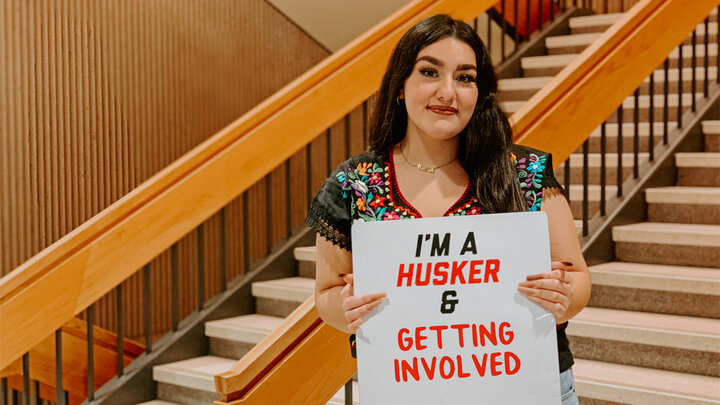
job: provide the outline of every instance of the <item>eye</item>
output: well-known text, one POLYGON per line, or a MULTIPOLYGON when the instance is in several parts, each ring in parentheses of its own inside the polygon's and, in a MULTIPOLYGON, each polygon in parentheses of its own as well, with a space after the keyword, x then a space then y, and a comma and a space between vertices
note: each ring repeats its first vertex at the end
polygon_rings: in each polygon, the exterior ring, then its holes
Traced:
POLYGON ((473 75, 467 74, 463 74, 457 77, 459 78, 455 79, 463 83, 473 83, 477 80, 476 79, 473 75))
POLYGON ((434 77, 438 77, 438 72, 435 68, 423 67, 425 68, 420 68, 419 71, 423 76, 434 78, 434 77))

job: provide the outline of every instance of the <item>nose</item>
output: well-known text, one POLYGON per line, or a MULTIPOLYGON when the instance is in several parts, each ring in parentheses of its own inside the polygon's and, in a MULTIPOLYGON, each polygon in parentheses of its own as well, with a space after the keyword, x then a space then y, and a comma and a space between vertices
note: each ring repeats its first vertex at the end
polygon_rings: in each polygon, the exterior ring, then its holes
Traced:
POLYGON ((448 77, 441 80, 438 84, 438 88, 436 92, 436 96, 438 100, 443 101, 450 104, 453 100, 455 94, 454 81, 452 77, 448 77))

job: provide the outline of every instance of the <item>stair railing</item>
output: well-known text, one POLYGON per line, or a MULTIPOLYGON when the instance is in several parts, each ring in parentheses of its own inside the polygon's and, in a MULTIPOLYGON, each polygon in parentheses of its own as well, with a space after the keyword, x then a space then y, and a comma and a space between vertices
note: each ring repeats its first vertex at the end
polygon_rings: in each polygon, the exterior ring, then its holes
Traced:
MULTIPOLYGON (((695 38, 697 24, 702 22, 707 28, 708 14, 717 6, 717 0, 700 0, 690 4, 682 0, 641 0, 510 118, 517 143, 553 152, 556 167, 568 159, 571 153, 582 146, 584 166, 584 196, 587 201, 588 139, 592 131, 606 121, 631 94, 637 111, 638 90, 649 76, 652 82, 647 91, 654 86, 654 69, 667 61, 672 50, 690 34, 695 38)), ((229 371, 215 377, 216 389, 224 397, 215 404, 252 404, 307 401, 309 393, 302 387, 312 387, 313 403, 324 403, 341 387, 356 370, 354 360, 350 358, 346 335, 321 322, 312 322, 304 318, 310 329, 304 327, 302 336, 295 334, 292 346, 273 356, 262 356, 267 345, 263 341, 229 371), (316 380, 324 382, 318 388, 316 380)), ((290 330, 300 315, 308 315, 314 302, 312 298, 285 320, 280 329, 290 330)), ((718 77, 711 83, 706 67, 702 86, 712 88, 709 93, 717 93, 718 77)), ((638 151, 636 130, 633 139, 635 156, 638 151)), ((694 89, 697 83, 694 69, 691 73, 694 89)), ((682 117, 683 107, 680 103, 677 117, 682 117)), ((621 109, 617 116, 621 121, 624 113, 621 109)), ((618 144, 622 145, 623 139, 621 130, 618 144)), ((280 337, 275 334, 271 338, 276 340, 280 337)), ((667 113, 663 122, 667 126, 667 113)), ((709 48, 704 43, 706 55, 709 48)), ((632 125, 638 126, 636 118, 632 125)))
MULTIPOLYGON (((391 49, 404 31, 425 16, 445 12, 468 21, 489 9, 497 0, 467 2, 460 0, 416 0, 337 52, 81 226, 0 279, 0 320, 13 328, 0 327, 0 396, 19 389, 28 402, 31 394, 63 404, 83 397, 91 401, 101 399, 99 367, 116 369, 116 379, 128 376, 127 347, 145 347, 141 359, 149 361, 168 345, 157 337, 181 331, 189 318, 200 316, 217 294, 227 290, 233 279, 248 274, 257 260, 271 253, 274 246, 301 230, 307 204, 330 170, 344 159, 363 150, 369 111, 365 101, 377 88, 391 49), (85 383, 68 385, 65 375, 70 367, 63 330, 78 314, 85 322, 85 383), (115 324, 101 326, 115 333, 117 365, 97 364, 97 312, 112 313, 115 324), (142 297, 141 313, 126 313, 128 296, 142 297), (32 352, 46 341, 57 349, 48 357, 32 352), (226 235, 232 231, 244 235, 240 246, 228 246, 226 235), (168 289, 154 292, 152 278, 167 280, 168 289), (129 337, 143 341, 137 346, 125 335, 130 327, 140 332, 129 337), (46 375, 33 370, 50 368, 56 372, 46 375), (154 328, 157 318, 161 318, 166 329, 154 328), (150 304, 163 296, 162 309, 150 304), (212 242, 219 248, 214 252, 205 248, 212 242)), ((486 40, 500 62, 510 57, 528 41, 534 31, 553 22, 557 14, 565 11, 556 0, 523 0, 523 15, 515 1, 499 11, 506 33, 486 40), (509 31, 510 25, 532 11, 524 29, 509 31)))

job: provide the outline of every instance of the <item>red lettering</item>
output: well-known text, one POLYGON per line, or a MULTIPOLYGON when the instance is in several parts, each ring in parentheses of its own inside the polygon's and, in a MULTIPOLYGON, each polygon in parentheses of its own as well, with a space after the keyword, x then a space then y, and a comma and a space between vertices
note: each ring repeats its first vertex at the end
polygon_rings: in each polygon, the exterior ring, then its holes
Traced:
POLYGON ((447 356, 443 356, 440 361, 439 365, 439 369, 440 375, 443 379, 449 379, 453 377, 455 369, 455 366, 451 358, 447 356), (445 372, 445 365, 448 365, 449 363, 450 369, 448 372, 445 372))
POLYGON ((422 344, 421 345, 421 341, 425 340, 428 338, 426 336, 419 334, 427 328, 425 327, 417 327, 415 331, 415 345, 417 350, 423 350, 427 348, 427 346, 422 344))
POLYGON ((466 378, 471 376, 471 374, 469 373, 464 373, 462 369, 462 359, 461 355, 457 355, 457 361, 458 377, 462 378, 466 378))
POLYGON ((481 283, 482 281, 480 277, 482 271, 481 266, 483 264, 483 260, 474 260, 470 262, 469 279, 469 284, 481 283))
POLYGON ((479 362, 477 356, 474 354, 472 354, 473 361, 475 366, 478 373, 481 377, 484 377, 486 368, 487 360, 487 353, 482 354, 482 363, 479 362))
POLYGON ((398 335, 398 346, 401 350, 406 351, 407 351, 412 347, 413 343, 413 341, 411 337, 405 337, 403 336, 410 333, 410 332, 407 328, 403 328, 399 330, 398 335))
POLYGON ((478 325, 478 329, 480 334, 480 342, 481 346, 485 347, 485 339, 486 337, 491 341, 493 345, 497 345, 497 339, 495 326, 495 322, 491 322, 490 326, 491 330, 489 332, 485 325, 478 325))
POLYGON ((432 360, 430 365, 428 365, 425 359, 426 358, 421 358, 421 363, 429 379, 429 380, 433 380, 435 371, 435 367, 437 359, 436 357, 432 357, 432 360))
POLYGON ((435 331, 437 336, 437 345, 439 349, 443 349, 442 338, 442 331, 448 329, 448 326, 444 325, 440 325, 438 326, 430 326, 428 329, 435 331))
POLYGON ((448 272, 446 270, 450 266, 448 262, 436 262, 434 269, 434 274, 433 285, 443 285, 447 283, 448 276, 448 272))
POLYGON ((500 375, 502 372, 498 370, 498 367, 502 365, 503 364, 496 359, 503 353, 497 352, 490 354, 490 367, 491 375, 494 376, 500 375))
POLYGON ((422 275, 422 264, 418 262, 417 266, 416 281, 416 286, 425 286, 429 285, 430 281, 431 271, 432 267, 432 263, 427 263, 425 267, 426 267, 425 273, 425 277, 424 281, 421 277, 422 275))
POLYGON ((507 322, 502 322, 499 327, 500 336, 500 340, 502 344, 506 345, 510 344, 513 340, 514 338, 514 334, 511 330, 505 331, 505 328, 509 328, 512 326, 507 322))
POLYGON ((498 278, 497 274, 500 269, 500 261, 497 259, 490 259, 486 261, 486 264, 484 282, 487 283, 490 276, 491 278, 492 276, 493 282, 498 283, 498 278))
POLYGON ((395 375, 396 382, 400 382, 400 377, 399 362, 396 358, 394 361, 394 365, 395 375))
POLYGON ((467 263, 467 261, 463 261, 461 262, 454 262, 452 263, 451 284, 456 284, 456 279, 458 278, 460 279, 460 283, 464 284, 466 283, 463 273, 462 275, 462 270, 465 266, 467 263))
POLYGON ((419 374, 418 363, 417 358, 413 358, 413 362, 412 366, 405 360, 400 361, 401 365, 403 381, 406 382, 408 381, 408 373, 417 381, 419 381, 419 374))
POLYGON ((459 345, 460 347, 464 347, 464 341, 463 330, 471 326, 468 324, 454 324, 456 325, 451 325, 451 328, 456 329, 458 332, 458 337, 459 345))
POLYGON ((505 367, 506 375, 512 375, 516 373, 520 368, 520 359, 512 352, 507 351, 509 352, 505 352, 505 367), (510 362, 510 358, 512 358, 515 364, 515 368, 510 368, 509 364, 510 362))
POLYGON ((401 287, 403 279, 407 279, 407 286, 411 286, 412 284, 413 265, 411 264, 408 269, 409 270, 405 271, 405 265, 401 263, 399 268, 398 275, 397 287, 401 287))

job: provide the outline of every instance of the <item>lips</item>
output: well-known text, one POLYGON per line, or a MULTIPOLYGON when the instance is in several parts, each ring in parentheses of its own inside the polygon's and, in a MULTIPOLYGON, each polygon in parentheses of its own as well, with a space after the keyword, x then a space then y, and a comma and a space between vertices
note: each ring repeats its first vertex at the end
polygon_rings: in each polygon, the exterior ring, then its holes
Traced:
POLYGON ((427 109, 435 113, 443 115, 453 115, 457 113, 457 109, 454 108, 450 106, 432 105, 431 105, 427 107, 427 109))

